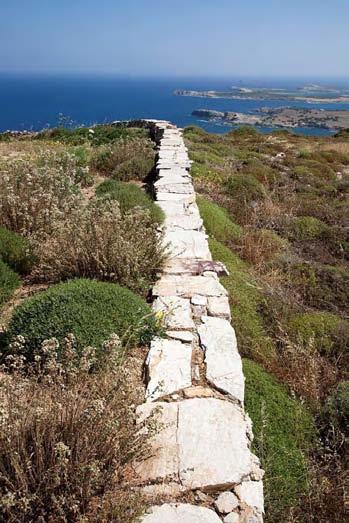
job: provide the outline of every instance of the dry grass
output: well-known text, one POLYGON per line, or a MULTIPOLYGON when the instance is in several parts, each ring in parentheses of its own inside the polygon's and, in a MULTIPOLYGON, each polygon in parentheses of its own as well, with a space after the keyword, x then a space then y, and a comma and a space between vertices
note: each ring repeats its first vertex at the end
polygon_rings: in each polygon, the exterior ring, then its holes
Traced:
POLYGON ((144 210, 134 209, 125 214, 121 213, 117 202, 109 200, 97 200, 86 206, 76 206, 70 213, 67 219, 57 222, 54 236, 44 241, 35 242, 34 248, 38 261, 31 275, 32 281, 43 281, 56 282, 76 277, 92 278, 107 281, 116 282, 139 292, 146 292, 151 282, 162 265, 164 258, 164 252, 161 242, 161 236, 157 231, 157 225, 153 223, 148 212, 144 210))
POLYGON ((64 368, 59 364, 55 356, 57 347, 55 340, 44 341, 44 357, 28 372, 20 358, 10 357, 1 375, 0 402, 1 411, 0 456, 0 519, 9 523, 50 522, 131 522, 143 511, 140 497, 131 491, 127 481, 130 463, 147 455, 146 440, 135 425, 135 405, 139 400, 140 365, 133 360, 121 367, 117 349, 119 342, 115 337, 105 343, 105 356, 95 373, 89 371, 96 363, 92 349, 86 349, 79 364, 75 361, 70 340, 66 341, 64 368), (138 389, 134 380, 136 367, 138 375, 138 389))

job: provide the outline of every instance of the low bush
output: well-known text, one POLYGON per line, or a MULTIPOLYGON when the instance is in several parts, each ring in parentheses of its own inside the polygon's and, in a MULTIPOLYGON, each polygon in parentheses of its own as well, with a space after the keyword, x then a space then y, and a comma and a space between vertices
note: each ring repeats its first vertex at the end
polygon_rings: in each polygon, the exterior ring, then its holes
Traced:
POLYGON ((0 438, 0 521, 10 523, 50 522, 95 523, 104 521, 113 522, 136 522, 143 511, 143 499, 130 487, 128 470, 135 459, 141 461, 147 455, 148 447, 145 436, 140 435, 136 424, 134 407, 139 401, 132 379, 131 364, 117 365, 113 359, 113 342, 109 340, 105 358, 97 372, 92 373, 88 370, 94 363, 90 350, 86 350, 86 356, 79 366, 64 371, 54 357, 55 343, 51 340, 46 343, 50 356, 46 369, 38 374, 33 372, 20 373, 20 359, 10 359, 7 374, 2 367, 2 386, 0 390, 1 425, 0 438))
POLYGON ((162 222, 164 218, 164 214, 160 207, 153 201, 147 193, 139 187, 133 184, 124 182, 120 182, 112 180, 108 180, 103 182, 97 187, 96 192, 97 196, 112 200, 117 200, 119 204, 122 214, 136 207, 148 210, 153 221, 158 224, 162 222))
POLYGON ((221 278, 222 283, 228 291, 230 300, 234 326, 236 330, 240 351, 245 356, 252 357, 257 360, 262 361, 272 360, 274 356, 274 349, 272 341, 265 330, 262 317, 259 311, 263 302, 261 290, 252 275, 250 274, 248 266, 235 254, 227 247, 215 240, 209 240, 210 248, 214 259, 223 262, 226 266, 229 272, 229 276, 221 278))
POLYGON ((314 217, 309 216, 295 217, 290 224, 287 233, 289 238, 298 241, 310 241, 314 240, 319 239, 324 236, 329 228, 329 226, 322 221, 314 217))
POLYGON ((61 163, 62 157, 58 152, 46 152, 39 156, 36 162, 29 160, 12 160, 7 162, 5 166, 0 166, 0 225, 25 236, 33 235, 52 234, 57 220, 68 214, 74 208, 79 197, 76 182, 78 174, 78 168, 74 159, 66 157, 64 168, 61 163))
POLYGON ((316 308, 322 308, 326 310, 338 310, 345 311, 349 310, 349 273, 345 268, 328 265, 313 263, 300 262, 291 264, 285 267, 289 280, 289 284, 300 294, 306 305, 316 308))
POLYGON ((249 229, 245 229, 241 240, 241 254, 244 259, 256 266, 259 266, 267 263, 273 260, 288 249, 288 242, 273 231, 265 229, 255 229, 251 228, 249 229))
POLYGON ((197 202, 200 212, 200 214, 207 232, 211 237, 225 244, 232 242, 236 242, 240 239, 242 232, 241 227, 233 222, 229 217, 228 213, 225 209, 201 196, 197 196, 197 202))
POLYGON ((151 160, 154 165, 155 154, 153 148, 152 142, 147 139, 136 139, 134 140, 125 140, 97 148, 91 162, 93 168, 103 175, 111 177, 118 177, 118 170, 124 162, 126 163, 125 168, 127 173, 129 173, 129 169, 133 165, 128 163, 132 160, 138 162, 151 160))
POLYGON ((109 144, 117 141, 130 139, 147 137, 148 133, 145 129, 131 128, 121 128, 110 125, 98 125, 91 128, 87 127, 67 128, 63 126, 43 131, 36 136, 36 140, 52 140, 75 146, 90 143, 94 146, 109 144))
POLYGON ((142 294, 147 293, 158 272, 161 268, 165 257, 161 234, 157 230, 157 224, 153 222, 148 210, 134 209, 122 215, 118 203, 112 200, 93 200, 88 206, 78 206, 72 209, 70 216, 56 225, 55 235, 43 242, 38 240, 34 245, 37 262, 31 274, 32 280, 38 282, 55 282, 76 277, 85 277, 118 283, 142 294))
POLYGON ((264 187, 252 174, 247 174, 239 173, 232 176, 227 180, 226 185, 226 191, 231 197, 240 202, 251 203, 249 202, 258 201, 264 199, 266 195, 266 191, 264 187))
POLYGON ((20 284, 20 280, 17 274, 6 264, 0 259, 0 307, 10 298, 14 291, 20 284))
POLYGON ((244 372, 246 380, 246 409, 251 417, 253 423, 254 437, 253 449, 261 460, 262 466, 266 472, 264 479, 266 512, 270 523, 278 523, 282 521, 288 521, 293 509, 297 506, 301 495, 306 492, 308 485, 308 473, 307 452, 309 451, 316 433, 313 419, 311 415, 299 401, 290 398, 285 387, 277 381, 257 364, 249 360, 244 360, 244 372))
POLYGON ((140 180, 142 181, 146 179, 154 168, 154 158, 132 158, 132 159, 125 161, 118 166, 114 169, 111 175, 113 179, 120 181, 140 180))
POLYGON ((334 314, 327 312, 308 312, 305 313, 293 315, 287 323, 287 331, 292 340, 296 343, 300 343, 301 347, 308 348, 309 351, 315 350, 322 354, 333 355, 337 357, 347 351, 349 347, 349 322, 334 314))
POLYGON ((0 258, 12 268, 12 269, 21 274, 27 274, 33 266, 34 261, 31 246, 27 239, 3 227, 0 227, 0 258))
POLYGON ((134 344, 148 342, 156 329, 156 323, 149 307, 143 300, 128 289, 109 283, 80 279, 52 286, 47 290, 33 296, 17 307, 11 320, 6 336, 9 344, 6 350, 11 352, 11 343, 16 341, 16 336, 22 336, 24 340, 20 350, 29 360, 33 360, 34 356, 40 353, 42 341, 51 338, 56 338, 61 344, 69 333, 73 334, 76 340, 76 350, 80 353, 82 349, 87 346, 96 347, 98 356, 102 352, 102 342, 115 332, 125 343, 134 344))

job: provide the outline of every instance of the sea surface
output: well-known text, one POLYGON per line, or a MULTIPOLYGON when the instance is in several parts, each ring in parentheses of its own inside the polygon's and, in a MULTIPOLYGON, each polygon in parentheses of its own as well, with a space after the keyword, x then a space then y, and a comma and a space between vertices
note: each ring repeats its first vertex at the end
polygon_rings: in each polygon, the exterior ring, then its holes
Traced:
MULTIPOLYGON (((0 131, 11 130, 39 130, 57 125, 62 115, 69 121, 77 125, 89 125, 117 120, 147 118, 166 119, 181 127, 192 124, 199 125, 211 132, 224 133, 232 128, 223 124, 202 121, 191 115, 194 109, 212 109, 224 111, 249 112, 262 107, 280 107, 285 105, 284 101, 212 99, 174 96, 174 89, 213 90, 224 90, 236 85, 243 87, 281 87, 290 89, 312 82, 320 83, 317 79, 301 80, 257 80, 233 78, 217 79, 193 79, 187 78, 155 79, 123 78, 110 76, 66 75, 53 75, 49 76, 0 73, 0 131)), ((332 109, 349 109, 349 104, 313 104, 288 101, 287 106, 332 109)), ((330 134, 329 131, 313 128, 302 128, 294 131, 305 134, 330 134)), ((349 86, 349 82, 332 81, 329 85, 343 88, 349 86)), ((270 131, 269 127, 262 131, 270 131)))

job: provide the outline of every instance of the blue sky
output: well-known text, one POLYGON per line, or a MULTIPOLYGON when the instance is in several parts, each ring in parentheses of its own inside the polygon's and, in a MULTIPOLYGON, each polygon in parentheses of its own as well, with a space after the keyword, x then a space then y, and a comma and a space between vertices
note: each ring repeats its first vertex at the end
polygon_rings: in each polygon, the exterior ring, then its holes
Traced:
POLYGON ((239 75, 244 76, 349 77, 349 0, 116 0, 0 0, 0 71, 33 72, 90 72, 135 75, 214 76, 239 75))

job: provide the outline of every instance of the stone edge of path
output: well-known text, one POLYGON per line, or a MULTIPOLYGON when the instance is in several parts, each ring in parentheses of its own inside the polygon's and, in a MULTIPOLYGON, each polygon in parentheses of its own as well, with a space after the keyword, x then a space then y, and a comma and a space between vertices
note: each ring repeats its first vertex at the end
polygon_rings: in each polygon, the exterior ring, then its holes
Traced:
POLYGON ((157 147, 156 179, 153 187, 155 198, 165 214, 163 229, 164 243, 168 245, 169 259, 160 278, 153 287, 153 310, 164 318, 166 337, 153 339, 145 362, 147 386, 144 404, 138 408, 139 421, 145 421, 154 411, 159 428, 151 439, 152 452, 150 457, 134 467, 135 483, 152 499, 157 500, 142 519, 143 523, 262 523, 264 514, 263 475, 258 458, 250 450, 253 437, 251 421, 244 409, 244 378, 234 330, 232 326, 227 292, 219 282, 218 275, 224 273, 224 267, 212 261, 207 239, 195 198, 195 193, 190 174, 191 164, 181 131, 169 122, 160 120, 140 120, 127 122, 113 122, 114 125, 144 127, 149 129, 157 147))

